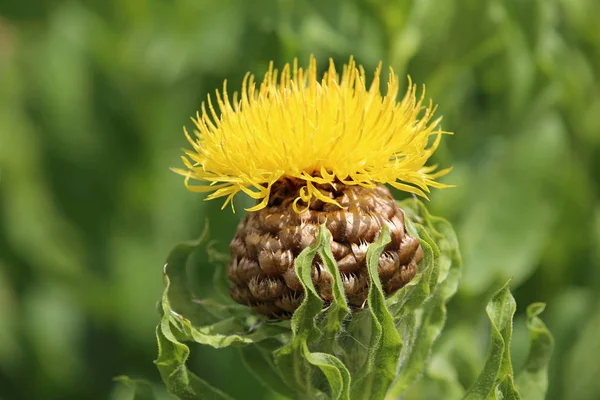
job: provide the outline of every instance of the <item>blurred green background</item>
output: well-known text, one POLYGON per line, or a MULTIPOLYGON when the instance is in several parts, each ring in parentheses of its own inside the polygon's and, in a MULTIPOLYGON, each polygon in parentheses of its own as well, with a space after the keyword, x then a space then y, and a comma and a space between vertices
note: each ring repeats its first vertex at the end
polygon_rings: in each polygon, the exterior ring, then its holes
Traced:
MULTIPOLYGON (((513 356, 518 371, 528 348, 523 315, 527 303, 547 301, 545 318, 557 341, 551 367, 549 399, 592 400, 600 398, 600 101, 600 3, 596 0, 332 1, 158 0, 100 1, 0 0, 0 399, 126 399, 131 393, 112 379, 122 374, 158 382, 154 329, 158 316, 155 305, 162 292, 162 262, 175 243, 196 237, 209 218, 217 248, 225 249, 242 212, 219 211, 220 202, 203 202, 201 196, 186 191, 181 178, 168 170, 180 164, 180 149, 187 145, 181 130, 206 96, 228 79, 230 88, 238 87, 246 70, 262 75, 271 59, 280 65, 297 57, 304 63, 313 52, 323 68, 329 56, 340 66, 352 53, 371 73, 380 59, 402 76, 410 74, 415 82, 427 84, 427 93, 438 105, 444 129, 457 133, 445 139, 436 161, 456 168, 445 180, 458 186, 431 194, 431 211, 452 221, 458 233, 465 262, 460 293, 451 301, 447 329, 437 345, 435 361, 410 398, 435 400, 451 384, 470 385, 484 362, 488 330, 484 307, 491 293, 510 278, 518 303, 513 356)), ((271 398, 243 367, 237 351, 193 348, 191 366, 200 376, 240 399, 271 398)), ((197 293, 209 297, 212 270, 198 255, 197 293)))

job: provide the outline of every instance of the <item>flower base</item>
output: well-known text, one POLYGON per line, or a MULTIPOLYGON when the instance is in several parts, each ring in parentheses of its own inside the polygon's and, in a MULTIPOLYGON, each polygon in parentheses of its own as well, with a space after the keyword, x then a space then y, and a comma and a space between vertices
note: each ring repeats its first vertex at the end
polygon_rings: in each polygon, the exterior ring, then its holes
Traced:
MULTIPOLYGON (((232 260, 228 267, 228 277, 234 284, 231 290, 231 297, 238 303, 250 306, 259 313, 273 318, 288 319, 301 303, 304 296, 303 288, 294 268, 294 262, 302 251, 315 242, 321 223, 331 233, 330 246, 332 256, 338 267, 344 290, 349 306, 355 309, 365 307, 370 281, 367 270, 366 257, 368 246, 379 238, 383 225, 388 228, 390 240, 378 260, 378 275, 386 295, 392 294, 411 280, 416 274, 423 252, 418 240, 406 232, 404 212, 399 208, 386 187, 365 188, 361 186, 338 183, 316 186, 323 197, 331 201, 316 200, 298 205, 305 210, 298 214, 294 209, 294 199, 298 198, 303 182, 287 179, 273 186, 268 205, 259 211, 251 212, 240 222, 235 236, 230 245, 232 260)), ((333 301, 332 286, 333 279, 323 264, 321 257, 317 255, 312 263, 311 276, 317 292, 326 306, 333 301)))

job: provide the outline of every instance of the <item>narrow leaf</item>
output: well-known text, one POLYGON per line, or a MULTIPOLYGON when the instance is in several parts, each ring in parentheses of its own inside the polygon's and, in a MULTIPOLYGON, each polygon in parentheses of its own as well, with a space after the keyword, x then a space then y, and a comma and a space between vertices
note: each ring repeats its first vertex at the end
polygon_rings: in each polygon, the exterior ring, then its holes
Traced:
POLYGON ((319 346, 321 350, 330 353, 334 353, 334 346, 337 338, 343 330, 343 322, 350 313, 345 294, 340 272, 336 261, 332 253, 330 244, 331 240, 331 233, 322 225, 319 230, 319 242, 321 245, 318 252, 325 268, 332 278, 332 292, 333 300, 329 307, 321 313, 323 318, 319 325, 324 333, 319 346))
POLYGON ((186 267, 188 259, 193 252, 203 246, 207 241, 209 232, 206 224, 200 237, 193 241, 184 242, 174 247, 168 255, 164 268, 164 274, 168 275, 170 287, 168 294, 170 303, 173 310, 179 314, 184 315, 198 325, 203 325, 216 322, 226 314, 220 313, 219 310, 206 307, 201 303, 194 303, 194 297, 190 289, 186 267))
POLYGON ((188 370, 185 364, 190 352, 188 346, 182 342, 192 341, 217 348, 235 345, 246 345, 274 337, 290 331, 285 326, 265 323, 257 319, 252 313, 250 309, 236 306, 224 306, 210 300, 196 300, 189 289, 186 264, 191 253, 203 243, 206 236, 206 232, 199 240, 178 245, 172 250, 165 265, 163 278, 165 283, 165 287, 160 305, 162 316, 156 331, 159 351, 156 364, 169 392, 183 399, 229 399, 228 395, 210 385, 188 370), (172 304, 176 305, 176 312, 172 304))
POLYGON ((253 343, 269 338, 288 331, 284 326, 264 323, 259 323, 252 327, 248 327, 243 319, 235 317, 229 317, 213 324, 201 326, 194 326, 190 320, 173 310, 170 303, 170 276, 165 274, 164 278, 166 285, 161 304, 163 315, 159 326, 167 338, 172 337, 179 341, 192 341, 218 348, 234 345, 241 345, 253 343))
POLYGON ((504 377, 501 373, 512 376, 512 366, 509 365, 511 359, 504 353, 509 351, 512 332, 512 318, 516 309, 516 304, 510 292, 507 282, 493 297, 486 307, 486 311, 491 325, 491 338, 486 361, 483 369, 473 385, 466 394, 465 399, 472 400, 487 400, 492 396, 497 396, 495 394, 499 384, 504 381, 504 377))
POLYGON ((221 391, 213 387, 188 370, 185 364, 189 355, 189 348, 178 341, 171 332, 168 324, 161 323, 156 332, 159 346, 159 353, 158 358, 155 362, 168 391, 182 400, 196 400, 200 399, 213 400, 229 400, 233 399, 221 391))
POLYGON ((396 371, 402 346, 402 341, 395 325, 393 317, 387 307, 378 272, 379 258, 386 244, 390 241, 389 229, 384 225, 378 240, 369 246, 367 253, 367 266, 370 282, 368 297, 368 304, 372 319, 372 326, 368 362, 360 379, 352 386, 352 399, 383 399, 390 385, 396 377, 396 371))
MULTIPOLYGON (((439 269, 439 259, 443 253, 450 259, 449 270, 443 275, 444 279, 439 282, 432 295, 426 301, 418 318, 414 310, 399 310, 404 313, 410 312, 404 316, 403 321, 420 320, 418 324, 408 326, 414 339, 409 341, 405 340, 405 346, 403 350, 401 365, 398 373, 398 377, 389 391, 386 398, 391 399, 401 398, 423 373, 434 343, 441 333, 446 319, 446 303, 456 292, 460 275, 461 260, 455 235, 449 223, 440 219, 437 223, 438 231, 445 233, 439 241, 446 241, 448 246, 441 246, 442 251, 432 258, 431 263, 428 268, 439 269), (409 314, 413 318, 408 318, 409 314)), ((428 236, 422 235, 421 245, 430 253, 435 245, 432 241, 427 242, 428 236)), ((443 278, 434 272, 433 276, 443 278)))
POLYGON ((330 354, 317 352, 311 353, 305 343, 304 346, 304 355, 309 363, 319 368, 326 378, 330 387, 330 399, 335 400, 350 400, 350 374, 344 364, 336 357, 330 354))
POLYGON ((527 324, 530 334, 530 350, 523 371, 518 375, 516 383, 519 391, 523 399, 532 400, 541 400, 545 399, 548 386, 548 366, 554 347, 554 339, 543 322, 538 316, 545 310, 545 304, 541 303, 533 303, 527 309, 527 324))
POLYGON ((293 315, 291 323, 292 331, 292 337, 289 343, 274 352, 275 363, 286 383, 299 393, 316 396, 322 393, 312 385, 312 367, 306 363, 304 349, 308 341, 312 341, 319 337, 321 333, 316 324, 315 317, 322 311, 323 303, 314 286, 311 275, 312 263, 321 243, 318 239, 314 244, 304 249, 295 260, 295 270, 303 287, 305 295, 303 301, 293 315))
POLYGON ((292 318, 292 339, 289 344, 275 352, 275 361, 287 382, 301 392, 317 397, 323 395, 322 389, 313 386, 312 377, 313 373, 311 365, 317 368, 324 374, 329 386, 328 391, 331 399, 349 399, 350 381, 350 373, 341 361, 332 354, 309 351, 309 343, 313 342, 321 336, 322 332, 317 325, 316 319, 321 313, 323 302, 316 291, 312 278, 312 266, 315 254, 318 250, 328 272, 332 275, 333 281, 332 289, 334 300, 324 316, 323 324, 326 335, 329 335, 327 347, 331 347, 334 339, 341 332, 342 322, 349 311, 346 302, 338 270, 329 245, 331 238, 330 234, 325 227, 321 226, 315 243, 300 254, 296 261, 295 267, 305 292, 305 297, 302 303, 292 318))

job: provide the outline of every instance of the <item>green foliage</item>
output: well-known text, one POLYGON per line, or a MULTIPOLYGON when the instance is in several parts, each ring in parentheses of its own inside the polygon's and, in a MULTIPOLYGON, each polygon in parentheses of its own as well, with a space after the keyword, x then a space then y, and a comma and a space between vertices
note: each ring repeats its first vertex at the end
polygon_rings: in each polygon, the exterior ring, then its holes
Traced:
MULTIPOLYGON (((305 292, 305 298, 291 319, 291 323, 270 321, 255 316, 249 308, 195 299, 188 286, 186 266, 189 255, 206 241, 208 230, 197 241, 178 245, 171 252, 165 265, 165 289, 161 304, 162 318, 157 330, 159 354, 156 364, 170 392, 182 399, 230 399, 228 395, 215 388, 190 371, 186 365, 190 352, 187 342, 194 342, 215 347, 242 346, 242 353, 247 365, 265 386, 287 398, 334 399, 403 399, 422 375, 431 357, 432 347, 440 335, 446 320, 446 303, 457 290, 461 262, 456 238, 449 223, 428 213, 423 204, 415 200, 407 200, 400 204, 407 213, 407 226, 411 234, 418 237, 424 250, 424 257, 419 272, 413 281, 389 298, 385 298, 377 270, 379 257, 390 239, 388 229, 384 226, 378 240, 368 248, 366 259, 371 284, 365 309, 352 313, 347 304, 339 271, 330 249, 331 234, 321 225, 316 241, 298 256, 295 267, 305 292), (333 278, 333 302, 324 309, 311 277, 313 258, 318 253, 333 278)), ((553 339, 538 315, 543 311, 545 305, 538 303, 529 306, 527 326, 530 332, 530 352, 516 386, 511 353, 513 322, 516 304, 507 284, 493 296, 486 309, 491 326, 491 336, 488 354, 481 372, 464 396, 464 400, 513 399, 544 399, 548 387, 547 368, 553 348, 553 339)), ((465 393, 459 382, 453 382, 458 393, 465 393)))
POLYGON ((420 239, 425 254, 418 277, 390 298, 385 299, 377 271, 379 257, 390 239, 388 229, 384 227, 379 239, 369 247, 366 260, 371 284, 365 309, 351 313, 347 304, 339 271, 330 249, 331 234, 322 226, 315 242, 298 256, 295 267, 306 294, 303 301, 293 316, 290 324, 257 319, 249 308, 232 305, 222 305, 206 300, 195 300, 187 284, 186 261, 191 252, 203 243, 206 233, 197 241, 177 246, 169 255, 165 268, 165 290, 161 305, 163 317, 157 329, 159 356, 156 363, 169 391, 183 399, 216 398, 230 398, 191 372, 186 365, 190 350, 186 342, 194 342, 218 348, 229 346, 246 346, 242 351, 247 364, 266 386, 282 395, 293 398, 378 399, 401 397, 421 375, 435 339, 439 336, 446 317, 445 304, 456 291, 460 265, 456 238, 449 224, 442 219, 431 216, 420 202, 409 200, 401 204, 418 223, 409 223, 410 232, 420 239), (312 262, 317 252, 333 278, 333 302, 325 309, 311 279, 312 262))
POLYGON ((547 368, 553 348, 553 338, 542 321, 537 317, 544 309, 545 305, 541 303, 536 303, 529 306, 527 310, 528 319, 527 324, 530 334, 530 350, 525 367, 516 380, 510 356, 513 325, 513 318, 516 308, 516 304, 507 284, 496 293, 488 304, 486 309, 491 325, 491 338, 487 358, 484 366, 478 378, 465 395, 465 400, 512 399, 545 399, 548 387, 547 368))
MULTIPOLYGON (((444 181, 458 187, 430 193, 429 210, 450 220, 460 241, 464 264, 459 292, 448 305, 446 326, 420 379, 407 392, 406 399, 459 399, 478 377, 485 360, 488 328, 484 306, 495 290, 511 278, 511 290, 520 306, 540 301, 548 303, 545 319, 557 343, 549 366, 548 399, 594 400, 600 390, 597 363, 600 298, 600 78, 600 3, 596 0, 385 1, 363 0, 280 0, 80 1, 0 0, 0 327, 0 397, 12 399, 117 399, 122 390, 111 379, 123 374, 160 383, 160 377, 151 361, 155 355, 156 298, 161 289, 162 260, 174 244, 199 235, 206 219, 210 219, 216 249, 224 251, 240 217, 185 191, 180 178, 167 169, 179 165, 180 148, 187 145, 180 128, 225 78, 233 90, 248 70, 262 75, 270 59, 279 64, 314 53, 322 66, 331 56, 339 66, 352 53, 370 75, 379 60, 427 87, 427 94, 439 107, 444 129, 456 132, 438 149, 435 162, 456 167, 444 181)), ((226 388, 233 397, 269 398, 244 367, 238 350, 201 347, 193 350, 187 365, 214 386, 226 388), (235 375, 236 386, 227 385, 235 375)), ((516 310, 512 346, 516 385, 527 361, 527 311, 523 307, 516 310)), ((204 298, 218 298, 210 267, 202 254, 193 259, 192 289, 204 298)), ((274 343, 262 340, 261 347, 243 347, 243 361, 255 365, 273 351, 274 343)), ((424 358, 424 352, 408 352, 404 333, 401 360, 424 358)), ((440 315, 432 304, 429 328, 440 315)), ((365 343, 368 331, 356 335, 365 343)))
POLYGON ((545 304, 541 303, 533 303, 527 309, 527 324, 530 334, 530 350, 523 370, 517 378, 516 383, 522 398, 534 400, 544 399, 548 386, 548 366, 554 346, 554 340, 545 325, 538 316, 545 308, 545 304))
MULTIPOLYGON (((544 309, 545 305, 541 303, 531 304, 527 309, 527 327, 530 336, 529 351, 525 364, 521 372, 515 375, 511 358, 511 349, 513 329, 513 318, 516 308, 516 303, 509 289, 507 282, 502 289, 496 292, 488 304, 486 310, 491 327, 490 340, 486 359, 473 363, 479 374, 468 389, 461 382, 459 369, 466 359, 459 362, 455 357, 451 357, 443 345, 432 356, 424 379, 415 386, 407 398, 432 398, 480 400, 499 399, 545 399, 548 392, 548 364, 554 348, 554 341, 551 334, 538 316, 544 309)), ((455 338, 447 338, 446 342, 460 345, 455 338)), ((465 343, 467 347, 473 343, 465 343)))
POLYGON ((519 399, 520 398, 514 386, 514 376, 510 354, 510 345, 512 337, 513 318, 516 308, 516 304, 506 284, 500 291, 495 294, 486 309, 491 325, 491 340, 485 365, 481 373, 473 385, 466 394, 465 399, 470 400, 497 398, 519 399))

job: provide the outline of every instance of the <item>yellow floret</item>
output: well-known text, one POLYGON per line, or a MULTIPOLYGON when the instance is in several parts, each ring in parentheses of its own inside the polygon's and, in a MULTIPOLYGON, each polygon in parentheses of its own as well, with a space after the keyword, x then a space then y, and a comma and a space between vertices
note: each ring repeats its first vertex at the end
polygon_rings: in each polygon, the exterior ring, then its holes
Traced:
POLYGON ((206 200, 226 196, 224 208, 240 190, 259 202, 248 211, 259 210, 267 205, 272 184, 286 176, 307 182, 297 199, 309 204, 313 197, 330 203, 335 201, 325 196, 313 185, 338 181, 345 184, 372 187, 377 183, 388 184, 396 188, 425 197, 430 187, 442 188, 449 187, 434 180, 449 172, 450 168, 435 172, 438 167, 425 165, 439 144, 443 131, 437 128, 441 118, 431 121, 435 110, 431 102, 424 106, 424 93, 417 99, 417 87, 409 80, 408 90, 401 101, 397 101, 399 87, 397 78, 391 68, 385 95, 380 93, 380 65, 369 88, 367 89, 364 69, 351 58, 339 76, 332 60, 321 80, 317 78, 316 60, 311 56, 308 69, 298 68, 296 60, 292 66, 286 64, 280 74, 271 64, 261 84, 257 85, 252 74, 247 74, 242 84, 241 94, 235 93, 229 98, 225 81, 222 93, 215 93, 219 114, 208 97, 208 111, 204 104, 194 120, 194 138, 184 129, 192 148, 182 158, 187 169, 173 169, 185 177, 186 188, 198 192, 212 192, 206 200), (209 183, 201 186, 190 185, 191 179, 209 183))

